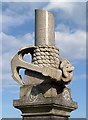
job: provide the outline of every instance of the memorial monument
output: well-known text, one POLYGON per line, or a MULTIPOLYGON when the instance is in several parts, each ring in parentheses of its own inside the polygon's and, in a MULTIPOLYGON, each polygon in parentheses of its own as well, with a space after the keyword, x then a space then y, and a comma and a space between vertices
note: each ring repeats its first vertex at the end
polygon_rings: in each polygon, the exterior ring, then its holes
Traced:
POLYGON ((19 50, 15 56, 13 58, 11 62, 12 74, 13 79, 15 80, 21 85, 20 90, 20 97, 18 100, 14 100, 13 103, 14 107, 22 111, 22 120, 67 120, 70 115, 71 111, 75 110, 77 107, 77 103, 72 101, 70 90, 66 85, 70 83, 73 75, 72 72, 74 68, 67 59, 60 58, 59 53, 59 49, 55 47, 55 41, 54 22, 54 18, 53 14, 47 11, 43 10, 35 10, 35 45, 33 46, 28 46, 23 48, 19 50), (23 55, 30 53, 31 55, 31 63, 28 62, 23 59, 23 55), (22 80, 20 75, 19 74, 19 70, 21 69, 25 69, 24 82, 22 80))

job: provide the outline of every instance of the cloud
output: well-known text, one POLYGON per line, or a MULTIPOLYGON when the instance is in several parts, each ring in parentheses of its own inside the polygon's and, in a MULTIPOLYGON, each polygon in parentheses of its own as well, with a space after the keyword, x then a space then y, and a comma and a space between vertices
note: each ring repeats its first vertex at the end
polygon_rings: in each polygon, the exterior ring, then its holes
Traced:
POLYGON ((34 37, 34 33, 28 33, 22 36, 18 37, 10 35, 8 35, 2 32, 1 34, 0 32, 0 36, 2 36, 2 56, 5 63, 5 64, 9 65, 7 63, 8 58, 10 61, 10 56, 13 56, 20 48, 25 46, 28 45, 33 45, 34 37), (8 43, 10 44, 7 44, 8 43))
POLYGON ((10 53, 18 50, 19 48, 24 46, 27 45, 31 44, 32 46, 34 38, 34 33, 30 34, 32 33, 28 33, 22 36, 18 37, 10 35, 8 35, 2 32, 0 35, 0 37, 1 35, 3 40, 2 43, 2 48, 3 46, 2 50, 3 54, 6 54, 10 52, 10 53), (11 44, 7 44, 7 42, 9 43, 11 44), (4 48, 4 46, 5 46, 5 47, 4 48))
POLYGON ((67 25, 60 23, 59 25, 58 23, 55 29, 55 31, 64 32, 68 33, 66 32, 72 32, 76 30, 74 29, 69 29, 71 28, 67 25))
POLYGON ((85 29, 86 29, 86 3, 82 2, 83 3, 79 2, 71 2, 73 1, 69 2, 65 2, 68 0, 64 0, 64 2, 51 2, 47 4, 49 5, 47 5, 42 9, 44 9, 54 12, 54 11, 58 14, 55 14, 55 19, 57 19, 57 21, 63 21, 61 22, 65 21, 66 24, 66 20, 68 24, 69 20, 71 24, 71 20, 76 26, 77 27, 78 25, 78 28, 85 29))
POLYGON ((28 33, 22 36, 18 37, 12 36, 13 35, 8 35, 2 32, 1 34, 0 32, 0 39, 2 35, 2 49, 3 47, 2 52, 2 80, 4 84, 3 83, 4 87, 6 84, 8 87, 14 85, 15 83, 16 82, 12 79, 11 74, 11 61, 12 57, 16 54, 18 50, 22 47, 30 45, 34 45, 32 44, 34 39, 33 36, 34 36, 33 34, 35 33, 30 34, 32 33, 28 33))
MULTIPOLYGON (((81 9, 83 9, 83 6, 85 10, 86 5, 85 7, 86 3, 81 2, 83 3, 79 2, 71 2, 74 0, 66 1, 68 0, 64 0, 59 2, 58 1, 52 2, 52 1, 47 4, 43 9, 51 10, 52 8, 53 10, 56 9, 54 10, 58 9, 56 10, 60 9, 64 11, 65 12, 69 12, 67 13, 72 14, 72 12, 73 12, 80 8, 81 9), (78 8, 77 9, 77 7, 78 7, 78 8), (75 8, 76 8, 76 9, 75 10, 75 8)), ((77 12, 78 12, 78 11, 77 10, 77 12)))
POLYGON ((64 2, 41 2, 41 3, 40 5, 37 1, 36 3, 30 2, 29 3, 25 2, 24 4, 24 2, 6 3, 3 2, 2 7, 3 9, 2 14, 3 12, 2 17, 3 32, 7 31, 12 28, 23 25, 24 24, 27 22, 31 23, 29 22, 32 20, 34 20, 34 15, 35 17, 34 12, 35 14, 34 10, 37 9, 43 9, 51 11, 54 10, 58 12, 55 13, 54 11, 55 19, 57 19, 57 21, 66 20, 64 21, 69 21, 69 20, 74 22, 76 25, 77 27, 77 24, 79 28, 85 28, 86 20, 86 3, 74 2, 70 1, 72 2, 67 2, 67 0, 62 1, 64 2))
POLYGON ((83 74, 76 74, 78 75, 74 76, 74 80, 84 80, 82 81, 86 80, 86 76, 87 77, 86 73, 81 73, 83 74))
MULTIPOLYGON (((55 9, 61 9, 67 12, 71 13, 74 6, 72 3, 68 3, 64 4, 63 2, 51 2, 46 6, 44 6, 46 7, 42 9, 46 9, 48 10, 55 9)), ((66 0, 63 1, 66 2, 66 0)))
POLYGON ((45 3, 43 5, 42 3, 40 4, 36 2, 36 3, 29 2, 31 3, 24 2, 22 3, 23 2, 6 3, 3 2, 2 5, 2 18, 3 32, 7 31, 12 28, 20 26, 28 22, 29 22, 34 19, 35 15, 35 10, 36 8, 40 8, 44 7, 45 3))
POLYGON ((86 32, 78 30, 79 31, 72 32, 74 33, 66 32, 58 32, 54 33, 56 34, 56 46, 59 47, 60 51, 60 55, 71 60, 75 60, 86 59, 86 32))
POLYGON ((10 27, 14 27, 19 26, 25 23, 26 22, 31 20, 32 18, 33 20, 33 16, 32 13, 30 9, 30 6, 28 11, 28 4, 26 9, 26 3, 24 7, 23 4, 19 3, 21 4, 17 3, 19 4, 15 3, 11 3, 7 4, 6 2, 6 5, 9 6, 4 9, 4 2, 3 5, 2 5, 4 10, 3 10, 2 14, 3 12, 2 17, 3 32, 4 31, 5 31, 9 29, 10 27))

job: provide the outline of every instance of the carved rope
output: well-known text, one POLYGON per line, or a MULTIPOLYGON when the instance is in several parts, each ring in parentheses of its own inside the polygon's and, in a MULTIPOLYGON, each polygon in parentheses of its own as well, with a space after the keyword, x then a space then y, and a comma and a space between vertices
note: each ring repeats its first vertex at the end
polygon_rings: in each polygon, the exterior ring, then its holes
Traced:
POLYGON ((32 63, 33 63, 42 67, 44 66, 45 68, 45 66, 48 67, 53 67, 57 69, 58 69, 59 63, 60 65, 59 54, 59 50, 54 47, 50 46, 37 46, 35 50, 34 51, 32 63))

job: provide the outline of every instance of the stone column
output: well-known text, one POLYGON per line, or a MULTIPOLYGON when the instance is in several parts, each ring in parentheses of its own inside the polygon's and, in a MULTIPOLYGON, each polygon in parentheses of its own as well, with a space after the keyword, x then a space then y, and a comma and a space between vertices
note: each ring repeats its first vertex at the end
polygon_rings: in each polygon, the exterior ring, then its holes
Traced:
POLYGON ((70 83, 73 75, 72 72, 74 68, 67 59, 63 59, 59 57, 59 49, 55 47, 55 41, 54 22, 54 18, 53 14, 47 11, 43 10, 36 10, 35 15, 35 46, 27 47, 22 48, 13 58, 11 62, 12 72, 13 79, 14 79, 21 85, 20 90, 20 99, 16 100, 14 100, 13 104, 15 108, 20 109, 22 113, 22 119, 25 120, 67 120, 70 115, 71 111, 75 110, 77 107, 77 103, 72 101, 70 89, 65 86, 70 83), (32 59, 31 63, 25 62, 23 59, 23 55, 30 53, 32 57, 32 59), (25 69, 24 83, 22 80, 19 74, 19 70, 22 68, 25 69))
POLYGON ((35 43, 36 47, 38 45, 44 45, 42 46, 46 45, 55 46, 55 39, 54 24, 54 18, 53 14, 50 13, 50 12, 43 10, 35 10, 35 43))

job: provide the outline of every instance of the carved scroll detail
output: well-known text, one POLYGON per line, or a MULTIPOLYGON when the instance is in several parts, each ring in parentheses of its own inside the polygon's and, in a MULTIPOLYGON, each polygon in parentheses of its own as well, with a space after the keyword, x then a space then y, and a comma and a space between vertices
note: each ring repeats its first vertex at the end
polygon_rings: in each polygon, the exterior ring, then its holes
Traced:
POLYGON ((60 64, 60 68, 62 71, 62 81, 64 82, 68 82, 69 83, 72 79, 73 75, 72 72, 74 69, 74 68, 67 59, 62 59, 60 64))

